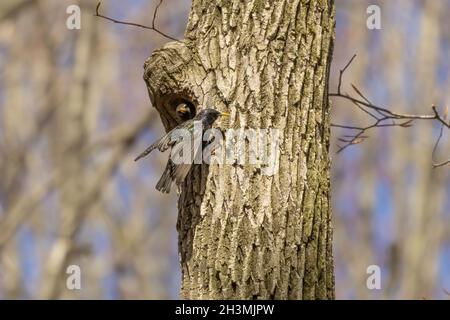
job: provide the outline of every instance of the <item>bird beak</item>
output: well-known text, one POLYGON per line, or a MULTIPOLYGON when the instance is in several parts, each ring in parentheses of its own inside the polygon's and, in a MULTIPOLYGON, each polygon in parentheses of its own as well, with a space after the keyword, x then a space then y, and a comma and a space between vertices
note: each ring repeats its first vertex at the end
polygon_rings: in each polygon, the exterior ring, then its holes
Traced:
POLYGON ((230 114, 225 112, 223 112, 219 115, 227 117, 231 115, 230 114))

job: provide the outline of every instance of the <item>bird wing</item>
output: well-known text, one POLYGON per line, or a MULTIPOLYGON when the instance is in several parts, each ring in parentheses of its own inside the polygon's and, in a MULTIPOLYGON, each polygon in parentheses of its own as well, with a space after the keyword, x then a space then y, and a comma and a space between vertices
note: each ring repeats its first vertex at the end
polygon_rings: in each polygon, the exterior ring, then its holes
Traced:
POLYGON ((169 193, 172 183, 173 172, 175 168, 175 166, 171 160, 169 159, 166 165, 166 167, 163 173, 156 186, 156 189, 161 192, 165 193, 169 193))
POLYGON ((151 145, 143 152, 137 157, 136 157, 134 161, 137 161, 142 158, 146 156, 150 153, 155 149, 157 149, 162 152, 166 151, 169 147, 173 147, 180 139, 180 137, 176 136, 178 137, 173 138, 173 134, 175 130, 184 128, 185 129, 191 130, 194 124, 193 119, 191 119, 182 124, 179 125, 167 133, 151 145))
MULTIPOLYGON (((191 153, 189 156, 189 162, 175 165, 172 171, 172 180, 176 182, 177 186, 180 186, 183 182, 188 174, 191 168, 197 154, 202 152, 202 145, 201 141, 202 135, 202 130, 195 130, 190 138, 191 138, 191 153), (195 145, 196 141, 200 141, 200 145, 195 145)), ((172 147, 172 154, 179 154, 183 151, 184 145, 177 142, 172 147)), ((194 124, 193 122, 189 124, 191 130, 194 124)))
MULTIPOLYGON (((200 153, 202 153, 202 140, 203 132, 200 130, 195 130, 192 136, 191 145, 193 149, 191 156, 193 156, 192 161, 191 163, 177 165, 174 170, 173 173, 173 179, 176 183, 178 187, 179 186, 183 183, 191 168, 196 158, 199 154, 200 153), (195 141, 200 141, 199 145, 195 146, 195 141)), ((178 146, 176 145, 173 147, 175 148, 178 146)), ((194 123, 190 124, 194 126, 194 123)))
POLYGON ((176 165, 169 159, 167 163, 166 167, 163 173, 156 186, 157 190, 164 193, 169 193, 171 188, 172 183, 174 180, 179 188, 189 172, 192 165, 190 164, 186 164, 176 165))
MULTIPOLYGON (((197 147, 195 149, 191 149, 192 155, 191 153, 187 163, 179 163, 175 164, 171 158, 169 158, 164 172, 157 184, 156 189, 160 191, 165 193, 169 193, 172 182, 174 180, 179 188, 184 181, 186 177, 190 171, 193 163, 194 158, 190 158, 192 156, 197 154, 202 151, 201 143, 197 146, 194 145, 194 141, 197 139, 201 139, 202 135, 201 130, 196 130, 191 138, 191 148, 197 147)), ((185 145, 181 143, 176 139, 173 144, 169 144, 172 148, 171 155, 181 155, 185 150, 184 149, 185 145)), ((192 129, 193 122, 184 126, 185 129, 192 129)))
POLYGON ((177 142, 171 138, 171 135, 172 131, 170 131, 170 132, 166 134, 151 145, 137 157, 136 157, 134 161, 137 161, 142 158, 146 156, 150 153, 155 149, 157 149, 162 152, 166 151, 169 147, 174 145, 177 142))

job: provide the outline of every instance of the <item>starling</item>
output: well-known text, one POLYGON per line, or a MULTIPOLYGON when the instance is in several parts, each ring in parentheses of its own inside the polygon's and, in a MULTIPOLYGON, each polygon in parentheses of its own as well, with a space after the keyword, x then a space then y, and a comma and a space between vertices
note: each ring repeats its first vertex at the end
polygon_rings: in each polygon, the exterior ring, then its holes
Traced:
MULTIPOLYGON (((194 125, 194 121, 201 121, 203 131, 210 129, 219 116, 229 116, 229 113, 222 113, 213 109, 203 109, 195 117, 182 123, 167 133, 150 146, 135 159, 136 161, 146 156, 155 149, 163 152, 170 148, 176 147, 179 140, 179 136, 173 133, 178 129, 186 129, 195 134, 194 125)), ((184 180, 192 166, 192 163, 184 164, 175 164, 170 157, 163 173, 155 188, 164 193, 169 193, 173 180, 179 187, 184 180)), ((198 132, 202 134, 204 132, 198 132)))
POLYGON ((187 103, 183 102, 182 102, 177 106, 176 111, 177 116, 181 122, 183 122, 191 119, 194 115, 194 113, 190 106, 187 103))

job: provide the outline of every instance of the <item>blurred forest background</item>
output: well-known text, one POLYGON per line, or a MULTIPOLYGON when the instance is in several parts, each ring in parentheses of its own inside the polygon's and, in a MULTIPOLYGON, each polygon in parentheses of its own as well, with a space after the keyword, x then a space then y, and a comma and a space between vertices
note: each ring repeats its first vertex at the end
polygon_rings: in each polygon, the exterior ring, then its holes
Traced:
MULTIPOLYGON (((143 79, 143 63, 152 52, 169 40, 151 31, 112 23, 93 16, 98 1, 2 0, 0 7, 0 298, 22 298, 177 299, 180 279, 176 234, 177 194, 164 195, 154 190, 168 154, 155 155, 137 164, 133 160, 136 155, 164 132, 158 114, 151 106, 143 79), (66 6, 79 3, 82 9, 82 30, 66 29, 66 6), (66 267, 71 264, 79 265, 82 273, 82 290, 66 290, 66 267)), ((333 128, 333 180, 334 252, 336 268, 336 295, 338 299, 449 299, 450 286, 450 167, 433 169, 431 155, 439 130, 438 123, 417 120, 412 128, 376 128, 364 143, 349 148, 337 155, 337 139, 349 131, 333 128), (368 265, 378 265, 381 269, 381 290, 368 290, 366 285, 368 265)), ((350 83, 357 85, 372 102, 398 112, 428 114, 432 103, 442 107, 450 104, 450 0, 423 1, 415 0, 380 1, 336 0, 336 37, 330 89, 335 92, 339 71, 355 52, 358 56, 345 74, 343 91, 351 91, 350 83), (370 30, 366 28, 367 7, 372 4, 381 6, 382 30, 370 30)), ((116 18, 150 25, 154 9, 160 0, 103 1, 102 12, 116 18)), ((187 22, 190 0, 165 0, 157 13, 157 27, 172 36, 181 39, 187 22)), ((368 125, 370 118, 345 101, 333 99, 333 122, 350 125, 368 125)), ((436 155, 441 161, 450 156, 450 140, 447 132, 436 155)))

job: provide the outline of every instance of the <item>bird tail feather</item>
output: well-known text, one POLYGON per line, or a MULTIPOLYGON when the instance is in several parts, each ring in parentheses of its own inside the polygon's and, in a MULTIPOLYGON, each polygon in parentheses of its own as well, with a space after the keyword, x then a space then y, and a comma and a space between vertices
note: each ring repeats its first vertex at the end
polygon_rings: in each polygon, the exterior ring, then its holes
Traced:
POLYGON ((167 163, 166 167, 163 173, 156 186, 156 189, 161 192, 165 193, 169 193, 170 191, 171 186, 172 182, 172 174, 171 174, 173 167, 171 163, 167 163))

